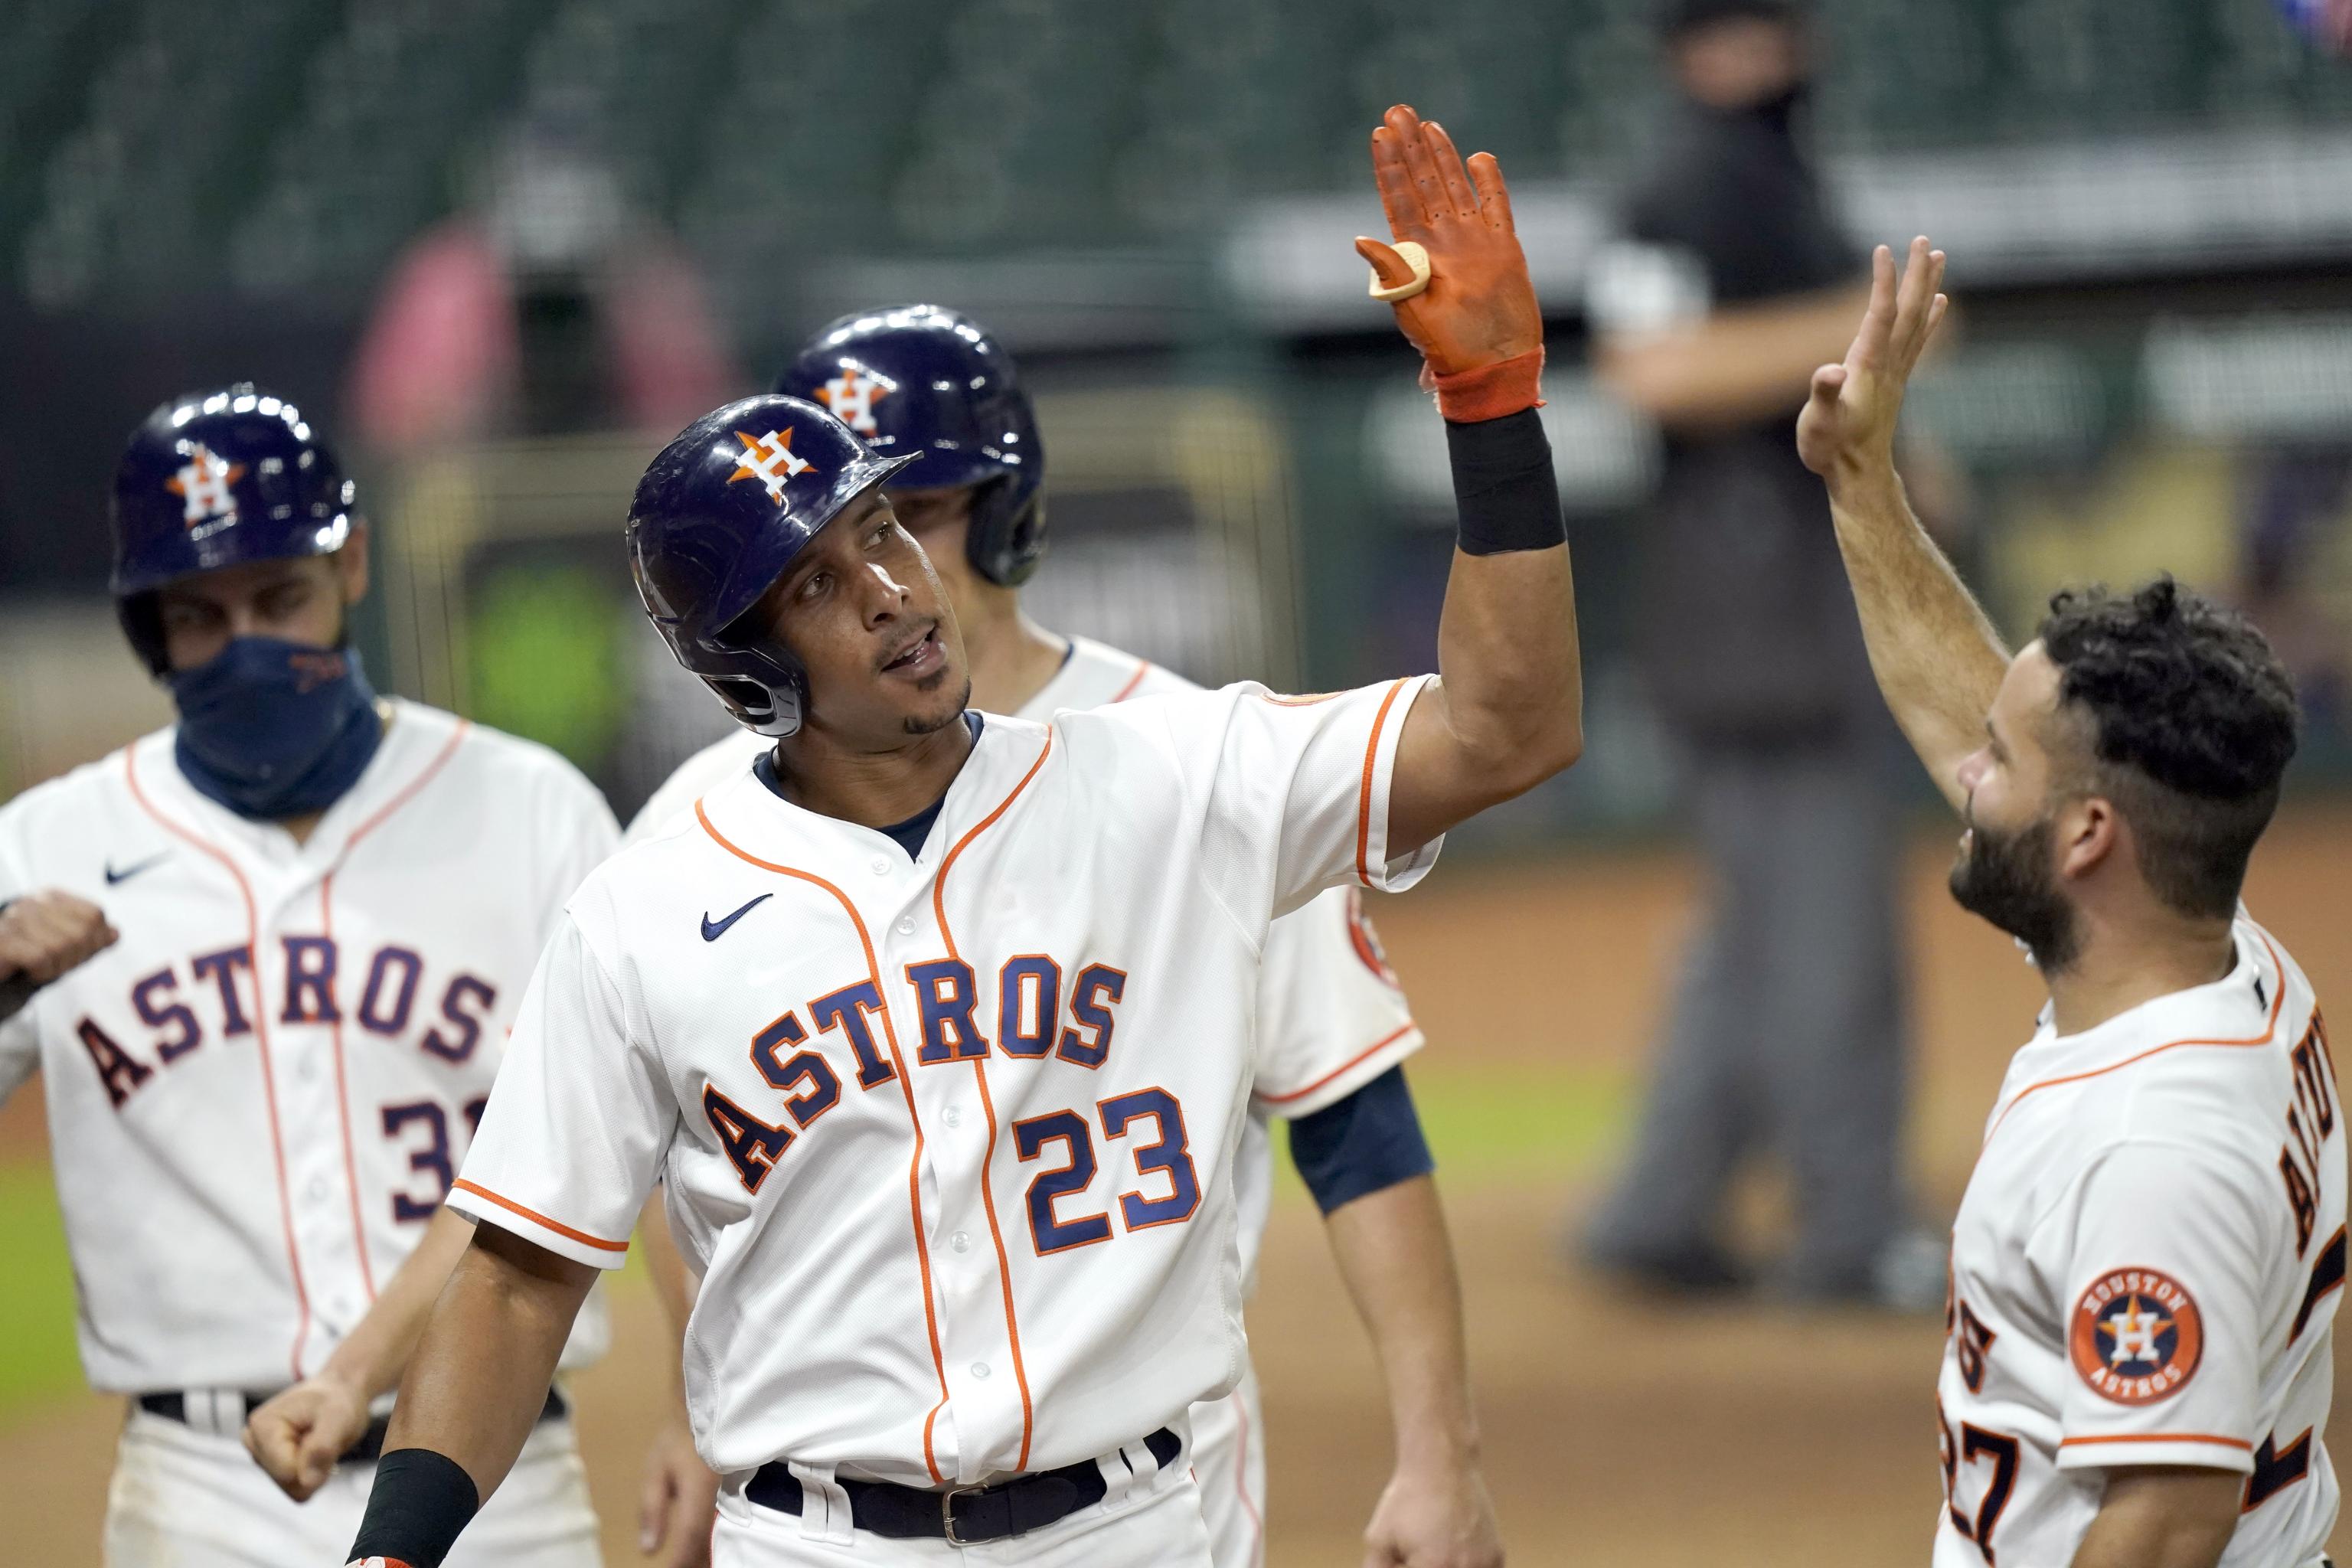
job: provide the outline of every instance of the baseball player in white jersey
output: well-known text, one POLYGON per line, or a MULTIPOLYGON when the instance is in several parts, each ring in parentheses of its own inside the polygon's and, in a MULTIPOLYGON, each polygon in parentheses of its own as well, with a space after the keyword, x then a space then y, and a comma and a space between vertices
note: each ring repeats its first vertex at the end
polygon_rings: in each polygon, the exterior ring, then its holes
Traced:
POLYGON ((2332 1327, 2345 1275, 2346 1166, 2342 1111, 2326 1032, 2309 984, 2279 941, 2245 914, 2239 889, 2297 741, 2298 712, 2286 672, 2251 624, 2164 577, 2127 596, 2095 589, 2058 595, 2035 639, 2012 658, 1907 507, 1890 457, 1905 383, 1943 310, 1943 256, 1915 240, 1902 279, 1882 247, 1868 314, 1844 363, 1818 370, 1798 437, 1805 461, 1824 478, 1876 675, 1893 712, 1969 827, 1950 880, 1957 900, 2023 943, 2051 992, 2036 1034, 2011 1062, 1953 1231, 1949 1330, 1937 1396, 1947 1497, 1934 1550, 1937 1568, 2074 1564, 2074 1568, 2305 1568, 2322 1563, 2339 1494, 2323 1437, 2332 1391, 2332 1327))
POLYGON ((704 1279, 686 1335, 686 1382, 700 1452, 725 1477, 713 1552, 722 1564, 838 1561, 1206 1563, 1209 1548, 1186 1452, 1189 1407, 1231 1389, 1244 1362, 1232 1164, 1256 1069, 1258 969, 1269 923, 1331 886, 1406 887, 1427 869, 1446 827, 1569 765, 1582 743, 1565 532, 1538 419, 1541 325, 1498 173, 1400 106, 1374 136, 1375 165, 1398 245, 1359 242, 1431 371, 1461 483, 1461 531, 1439 646, 1443 675, 1301 699, 1242 685, 1026 721, 977 714, 952 607, 880 487, 912 458, 879 458, 814 404, 753 397, 707 416, 658 456, 637 489, 627 536, 646 609, 680 659, 774 746, 682 822, 607 862, 579 891, 527 994, 503 1077, 451 1200, 482 1221, 412 1361, 355 1557, 432 1568, 505 1471, 575 1306, 658 1178, 681 1248, 704 1279))
MULTIPOLYGON (((1244 1291, 1253 1284, 1272 1198, 1271 1119, 1291 1120, 1293 1157, 1328 1217, 1335 1256, 1375 1335, 1391 1405, 1400 1464, 1366 1534, 1373 1561, 1436 1568, 1499 1563, 1500 1544, 1477 1464, 1475 1416, 1467 1387, 1458 1283, 1423 1139, 1400 1065, 1423 1040, 1353 888, 1328 892, 1270 927, 1265 947, 1256 1077, 1233 1169, 1244 1291)), ((974 708, 1046 723, 1058 712, 1196 689, 1174 673, 1093 639, 1046 633, 1021 614, 1018 591, 1045 552, 1043 445, 1012 359, 983 327, 954 311, 919 304, 852 313, 819 333, 779 379, 775 391, 827 405, 877 454, 923 453, 919 489, 889 488, 893 512, 924 549, 951 603, 970 658, 974 708)), ((1265 1467, 1255 1369, 1247 1363, 1234 1392, 1192 1411, 1192 1462, 1216 1568, 1254 1568, 1265 1560, 1265 1467)), ((772 742, 740 730, 686 761, 639 812, 625 840, 632 845, 691 816, 695 802, 750 772, 772 742)))
MULTIPOLYGON (((379 1410, 470 1226, 441 1205, 479 1120, 529 974, 573 886, 615 846, 617 827, 593 786, 554 754, 420 705, 375 698, 345 637, 346 615, 366 588, 365 527, 332 458, 292 405, 244 385, 166 404, 135 435, 116 479, 117 594, 131 645, 173 690, 181 721, 0 807, 0 1094, 42 1073, 58 1192, 77 1282, 80 1352, 94 1387, 131 1396, 105 1520, 105 1560, 115 1568, 273 1568, 340 1552, 360 1519, 384 1431, 379 1410)), ((465 1561, 572 1568, 597 1562, 595 1527, 562 1394, 534 1408, 521 1458, 465 1561)), ((603 1349, 602 1308, 583 1314, 563 1361, 576 1366, 603 1349)))

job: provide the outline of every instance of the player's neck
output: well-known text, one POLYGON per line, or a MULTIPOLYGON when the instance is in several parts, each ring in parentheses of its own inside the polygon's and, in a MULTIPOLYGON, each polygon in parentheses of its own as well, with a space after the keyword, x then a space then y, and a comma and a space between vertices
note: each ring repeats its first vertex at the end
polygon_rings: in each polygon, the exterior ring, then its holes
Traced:
POLYGON ((787 799, 811 812, 871 827, 888 827, 916 816, 940 801, 971 753, 974 739, 961 714, 953 722, 887 751, 856 750, 820 728, 808 728, 777 743, 777 776, 787 799))
POLYGON ((2049 977, 2054 1028, 2062 1037, 2083 1033, 2132 1009, 2166 995, 2211 984, 2226 976, 2236 961, 2230 921, 2193 921, 2160 912, 2138 920, 2107 921, 2087 914, 2082 951, 2063 971, 2049 977))
POLYGON ((1016 591, 992 587, 974 594, 957 606, 959 626, 962 633, 972 679, 971 706, 983 712, 1017 713, 1053 680, 1069 651, 1066 640, 1041 627, 1021 612, 1016 591))

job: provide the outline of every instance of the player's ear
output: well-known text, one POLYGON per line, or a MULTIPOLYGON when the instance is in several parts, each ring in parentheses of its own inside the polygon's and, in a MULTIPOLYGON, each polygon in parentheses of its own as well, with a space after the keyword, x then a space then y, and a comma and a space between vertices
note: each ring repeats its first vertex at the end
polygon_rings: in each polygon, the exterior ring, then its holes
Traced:
POLYGON ((2124 848, 2125 827, 2119 814, 2105 797, 2093 795, 2068 803, 2056 816, 2053 849, 2057 858, 2057 873, 2062 879, 2076 880, 2092 875, 2124 848))
POLYGON ((343 604, 349 608, 364 599, 370 581, 369 529, 365 518, 354 518, 345 544, 334 555, 343 604))

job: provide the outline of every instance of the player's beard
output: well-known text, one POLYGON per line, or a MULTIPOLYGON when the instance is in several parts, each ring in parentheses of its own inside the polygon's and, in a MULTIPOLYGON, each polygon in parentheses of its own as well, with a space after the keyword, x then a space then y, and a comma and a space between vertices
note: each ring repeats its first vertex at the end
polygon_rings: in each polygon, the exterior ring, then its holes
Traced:
POLYGON ((908 716, 904 721, 905 733, 919 736, 936 732, 961 720, 971 700, 971 683, 968 675, 962 681, 960 695, 953 708, 936 717, 921 716, 908 716))
POLYGON ((2061 890, 2052 863, 2051 845, 2055 819, 2045 815, 2020 829, 2003 834, 1971 819, 1969 840, 1953 865, 1948 882, 1953 897, 1963 907, 2024 943, 2045 977, 2061 973, 2078 957, 2080 942, 2077 916, 2061 890))

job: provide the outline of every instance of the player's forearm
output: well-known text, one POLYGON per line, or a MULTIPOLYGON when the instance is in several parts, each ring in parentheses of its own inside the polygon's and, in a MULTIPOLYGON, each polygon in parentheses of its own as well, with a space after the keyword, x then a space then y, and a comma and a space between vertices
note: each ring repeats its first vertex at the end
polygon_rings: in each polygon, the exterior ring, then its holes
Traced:
POLYGON ((2072 1568, 2214 1568, 2230 1542, 2239 1518, 2243 1479, 2235 1472, 2166 1467, 2110 1470, 2101 1508, 2074 1556, 2072 1568))
POLYGON ((472 1235, 473 1223, 446 1206, 436 1211, 420 1243, 389 1279, 370 1310, 324 1364, 320 1376, 344 1384, 363 1402, 397 1386, 433 1309, 472 1235))
POLYGON ((1891 461, 1854 465, 1832 475, 1828 486, 1832 514, 1875 679, 1891 711, 1941 791, 1957 805, 1963 796, 1955 774, 1958 764, 1980 743, 1982 721, 2001 684, 2010 656, 1982 610, 1913 511, 1891 461))
POLYGON ((1456 552, 1438 637, 1443 711, 1465 763, 1489 772, 1498 799, 1516 795, 1574 763, 1582 749, 1580 664, 1568 548, 1483 556, 1456 552))
POLYGON ((1327 1215, 1327 1230, 1337 1263, 1373 1345, 1387 1392, 1399 1465, 1475 1465, 1479 1446, 1478 1428, 1469 1390, 1460 1286, 1433 1179, 1422 1175, 1344 1204, 1327 1215))
POLYGON ((427 1448, 454 1460, 473 1479, 481 1499, 488 1499, 507 1472, 539 1418, 563 1345, 596 1271, 539 1248, 485 1224, 457 1262, 408 1363, 384 1449, 427 1448))
POLYGON ((1487 806, 1516 796, 1575 763, 1582 749, 1580 664, 1571 570, 1549 450, 1534 410, 1475 426, 1449 425, 1447 433, 1462 526, 1438 629, 1440 681, 1407 715, 1392 784, 1389 840, 1398 849, 1419 846, 1487 806))
POLYGON ((1670 427, 1727 426, 1782 416, 1802 402, 1813 369, 1842 353, 1867 294, 1860 288, 1844 288, 1766 304, 1721 310, 1687 327, 1607 338, 1600 346, 1595 365, 1602 380, 1615 395, 1670 427))

